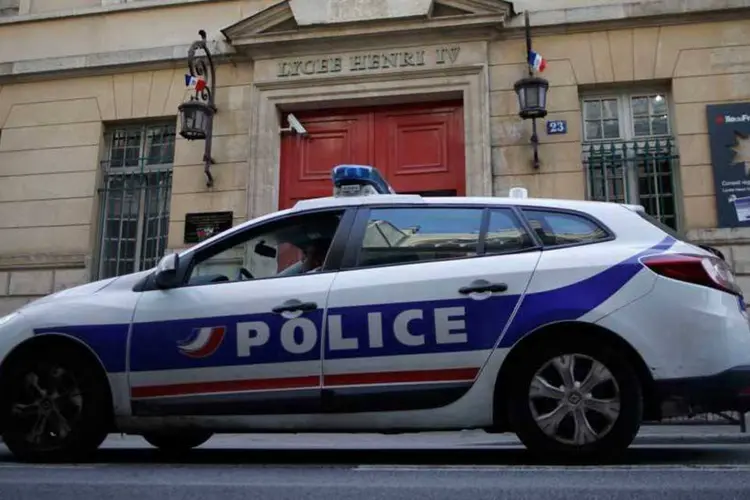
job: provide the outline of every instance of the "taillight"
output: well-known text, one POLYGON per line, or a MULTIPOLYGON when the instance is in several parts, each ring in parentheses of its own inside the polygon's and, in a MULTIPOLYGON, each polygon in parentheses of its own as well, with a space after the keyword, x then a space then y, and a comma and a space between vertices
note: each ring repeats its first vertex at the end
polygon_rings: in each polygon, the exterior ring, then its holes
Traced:
POLYGON ((682 254, 666 254, 641 258, 642 263, 657 274, 677 280, 720 290, 738 296, 742 296, 742 292, 735 280, 733 272, 725 261, 717 257, 682 254))

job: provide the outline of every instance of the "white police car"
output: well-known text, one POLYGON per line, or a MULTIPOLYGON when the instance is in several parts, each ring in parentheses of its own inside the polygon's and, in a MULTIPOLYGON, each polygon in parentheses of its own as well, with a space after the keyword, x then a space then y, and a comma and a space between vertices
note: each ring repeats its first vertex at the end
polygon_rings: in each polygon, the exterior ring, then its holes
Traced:
POLYGON ((395 194, 372 167, 342 166, 334 169, 335 197, 300 202, 293 208, 254 219, 161 261, 155 270, 88 284, 43 298, 0 320, 0 431, 16 458, 35 461, 78 460, 98 447, 108 432, 138 433, 160 449, 178 451, 201 445, 214 433, 281 431, 413 431, 476 428, 517 434, 528 448, 549 458, 600 457, 619 453, 630 445, 642 422, 702 410, 748 409, 750 396, 750 329, 741 292, 725 262, 709 251, 687 243, 649 219, 639 207, 606 203, 518 198, 431 198, 395 194))

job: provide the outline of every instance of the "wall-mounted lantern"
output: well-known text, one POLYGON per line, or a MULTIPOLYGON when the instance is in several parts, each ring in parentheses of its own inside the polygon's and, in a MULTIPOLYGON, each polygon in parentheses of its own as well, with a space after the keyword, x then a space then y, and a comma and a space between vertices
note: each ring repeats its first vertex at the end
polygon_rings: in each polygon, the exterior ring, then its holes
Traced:
POLYGON ((194 42, 188 50, 188 65, 189 73, 185 75, 186 85, 196 90, 189 100, 181 104, 178 108, 181 124, 180 135, 188 140, 205 140, 205 147, 203 159, 206 178, 208 187, 212 187, 214 182, 210 167, 214 162, 211 154, 213 123, 213 118, 217 110, 214 103, 215 87, 215 70, 212 58, 206 42, 206 33, 203 29, 198 32, 201 39, 194 42), (205 55, 196 57, 196 50, 202 50, 205 55))
POLYGON ((540 164, 538 150, 539 143, 536 120, 543 118, 547 115, 547 92, 549 88, 549 81, 534 75, 534 65, 539 66, 543 70, 545 64, 539 55, 532 51, 530 22, 528 10, 525 14, 525 29, 528 66, 528 76, 517 81, 514 85, 514 89, 517 95, 519 104, 519 116, 525 120, 532 119, 532 131, 531 142, 533 150, 533 168, 538 169, 540 164), (541 62, 538 64, 534 63, 537 58, 541 62))
POLYGON ((549 87, 548 81, 542 78, 532 76, 519 80, 513 85, 518 97, 520 110, 519 115, 524 119, 538 119, 543 118, 547 115, 546 104, 547 91, 549 87))

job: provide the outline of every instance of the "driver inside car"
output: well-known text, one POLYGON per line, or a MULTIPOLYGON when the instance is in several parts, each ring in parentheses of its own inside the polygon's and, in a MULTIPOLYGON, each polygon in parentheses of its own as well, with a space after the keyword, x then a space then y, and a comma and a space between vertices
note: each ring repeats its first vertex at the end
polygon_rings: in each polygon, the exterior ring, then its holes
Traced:
POLYGON ((323 264, 331 243, 330 240, 323 238, 310 242, 303 250, 302 268, 301 273, 318 272, 323 264))
POLYGON ((281 271, 277 276, 290 276, 315 272, 319 272, 323 264, 332 240, 325 238, 320 238, 311 241, 302 247, 303 257, 299 262, 281 271))

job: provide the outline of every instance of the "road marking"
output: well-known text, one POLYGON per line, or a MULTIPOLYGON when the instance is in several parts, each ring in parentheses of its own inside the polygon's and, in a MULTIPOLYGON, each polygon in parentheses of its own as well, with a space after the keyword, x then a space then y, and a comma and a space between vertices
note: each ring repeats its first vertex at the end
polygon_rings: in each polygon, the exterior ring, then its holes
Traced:
POLYGON ((390 466, 366 465, 360 465, 351 469, 360 472, 378 471, 383 472, 430 472, 434 471, 449 472, 574 472, 586 472, 619 471, 626 470, 656 472, 683 471, 718 472, 750 472, 750 464, 746 465, 697 464, 693 465, 678 464, 672 465, 646 465, 634 465, 590 466, 586 467, 576 466, 504 466, 500 465, 486 466, 465 465, 435 466, 426 465, 422 466, 416 465, 403 466, 395 465, 390 466))
POLYGON ((0 464, 0 469, 71 469, 94 469, 102 467, 101 465, 66 465, 62 464, 58 465, 52 464, 0 464))

